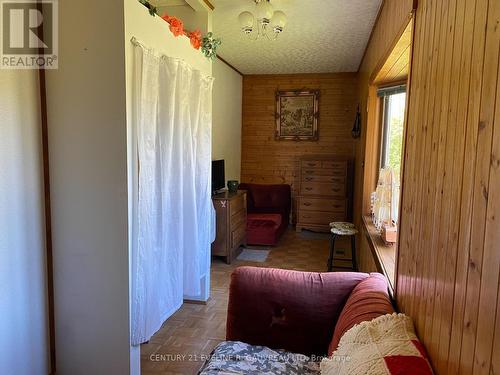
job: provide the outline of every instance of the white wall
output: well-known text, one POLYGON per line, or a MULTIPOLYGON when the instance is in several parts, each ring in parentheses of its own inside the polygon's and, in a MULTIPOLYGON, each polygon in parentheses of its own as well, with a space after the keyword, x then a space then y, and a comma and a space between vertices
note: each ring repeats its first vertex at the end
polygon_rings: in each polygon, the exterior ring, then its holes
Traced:
MULTIPOLYGON (((166 55, 179 58, 185 61, 195 69, 199 70, 206 75, 212 75, 212 65, 211 61, 205 58, 199 50, 196 50, 191 46, 188 38, 184 36, 175 37, 170 31, 167 22, 157 16, 153 17, 148 13, 147 9, 136 0, 124 0, 125 6, 125 37, 127 88, 128 94, 131 90, 133 53, 132 44, 129 40, 134 36, 148 46, 166 55)), ((131 109, 131 97, 127 94, 127 107, 131 109)), ((193 11, 193 17, 200 18, 193 11)))
POLYGON ((204 34, 211 29, 211 25, 207 16, 207 13, 199 11, 197 13, 191 6, 187 5, 182 6, 160 7, 158 9, 158 14, 162 15, 166 13, 170 16, 174 16, 182 20, 184 25, 184 29, 189 31, 200 30, 202 34, 204 34))
POLYGON ((40 115, 38 91, 38 75, 37 71, 0 70, 0 262, 0 373, 4 375, 30 375, 47 374, 49 370, 46 289, 46 273, 41 156, 40 115))
POLYGON ((58 374, 127 375, 130 371, 128 213, 126 100, 125 95, 124 6, 122 0, 59 0, 59 70, 47 72, 47 83, 53 238, 57 369, 58 374))
POLYGON ((212 144, 212 159, 225 159, 225 174, 226 180, 236 180, 240 181, 241 161, 241 133, 242 111, 242 76, 218 59, 214 62, 213 71, 213 75, 215 79, 213 91, 213 121, 212 144))

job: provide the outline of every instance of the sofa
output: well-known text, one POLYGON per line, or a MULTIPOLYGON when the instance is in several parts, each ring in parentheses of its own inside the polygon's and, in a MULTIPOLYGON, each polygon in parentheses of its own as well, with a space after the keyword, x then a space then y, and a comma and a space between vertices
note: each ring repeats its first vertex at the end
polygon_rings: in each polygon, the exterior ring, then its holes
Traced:
POLYGON ((387 283, 384 277, 377 273, 339 272, 327 273, 303 272, 279 269, 250 267, 239 267, 231 274, 226 331, 226 341, 218 345, 210 359, 201 370, 201 374, 206 375, 228 373, 319 374, 319 362, 324 355, 331 355, 336 349, 343 334, 356 324, 395 312, 387 292, 387 283), (254 359, 250 362, 246 361, 247 356, 254 359))
POLYGON ((261 184, 243 183, 239 185, 239 190, 247 190, 247 243, 257 245, 275 245, 288 226, 291 206, 291 193, 290 186, 285 184, 261 184))

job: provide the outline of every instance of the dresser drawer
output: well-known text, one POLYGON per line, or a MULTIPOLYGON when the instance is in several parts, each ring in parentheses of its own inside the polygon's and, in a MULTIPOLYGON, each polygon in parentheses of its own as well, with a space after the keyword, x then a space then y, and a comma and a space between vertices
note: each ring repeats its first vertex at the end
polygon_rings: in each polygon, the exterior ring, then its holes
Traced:
POLYGON ((237 199, 231 200, 230 203, 230 215, 232 216, 238 213, 242 210, 246 210, 246 195, 244 194, 237 199))
POLYGON ((343 176, 325 176, 319 175, 321 176, 309 175, 304 175, 306 176, 302 176, 302 181, 305 182, 324 182, 326 183, 331 182, 341 184, 345 184, 345 177, 343 176))
POLYGON ((301 175, 303 178, 307 176, 345 176, 345 172, 341 170, 330 169, 322 168, 302 168, 301 175))
POLYGON ((242 224, 231 232, 231 248, 233 248, 237 246, 242 242, 245 237, 246 233, 246 225, 242 224))
POLYGON ((320 168, 322 167, 322 163, 321 161, 307 160, 303 160, 301 163, 302 168, 320 168))
POLYGON ((299 197, 298 208, 302 211, 318 211, 335 212, 345 214, 346 210, 346 201, 344 200, 333 199, 321 198, 315 198, 299 197))
POLYGON ((325 212, 307 211, 299 210, 299 222, 302 224, 328 225, 330 222, 337 221, 341 221, 345 220, 345 214, 336 212, 325 212))
POLYGON ((231 216, 230 224, 232 229, 239 227, 240 225, 245 224, 246 226, 246 221, 247 213, 245 209, 242 209, 238 212, 237 212, 231 216))
POLYGON ((302 174, 301 172, 302 177, 309 176, 333 176, 334 172, 333 169, 315 168, 302 168, 302 174))
POLYGON ((338 196, 345 197, 345 184, 339 183, 324 183, 306 182, 301 183, 301 195, 317 195, 334 196, 338 196))
POLYGON ((323 161, 322 163, 322 167, 325 168, 329 169, 344 170, 347 168, 347 163, 344 161, 323 161))

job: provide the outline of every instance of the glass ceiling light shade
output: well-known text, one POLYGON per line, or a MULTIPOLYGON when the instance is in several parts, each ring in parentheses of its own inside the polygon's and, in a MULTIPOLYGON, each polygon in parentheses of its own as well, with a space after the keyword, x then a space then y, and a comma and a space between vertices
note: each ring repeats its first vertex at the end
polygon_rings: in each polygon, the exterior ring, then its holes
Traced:
POLYGON ((256 3, 256 7, 257 19, 263 24, 269 24, 270 21, 273 15, 273 8, 269 1, 270 0, 261 0, 260 2, 256 3))
POLYGON ((272 6, 269 0, 252 0, 255 4, 255 10, 253 13, 246 11, 239 14, 238 19, 242 32, 249 36, 247 37, 252 40, 256 40, 265 36, 268 40, 276 40, 279 34, 283 31, 287 21, 286 14, 279 10, 274 11, 272 6))
POLYGON ((238 18, 239 20, 240 26, 242 31, 247 34, 252 32, 253 28, 254 21, 254 17, 251 12, 245 11, 240 14, 238 18))
POLYGON ((285 14, 281 11, 275 11, 271 20, 271 24, 275 33, 281 33, 286 24, 287 19, 285 14))

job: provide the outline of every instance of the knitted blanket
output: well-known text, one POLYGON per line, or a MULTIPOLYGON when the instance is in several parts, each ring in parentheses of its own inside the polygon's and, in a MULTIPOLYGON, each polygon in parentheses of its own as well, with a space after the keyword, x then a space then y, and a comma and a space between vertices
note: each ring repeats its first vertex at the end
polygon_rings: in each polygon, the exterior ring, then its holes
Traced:
POLYGON ((416 336, 411 318, 403 314, 394 313, 381 316, 375 319, 354 326, 343 335, 337 349, 330 358, 323 359, 320 366, 322 375, 362 374, 373 375, 394 375, 398 374, 413 375, 432 375, 432 370, 424 348, 416 336))

